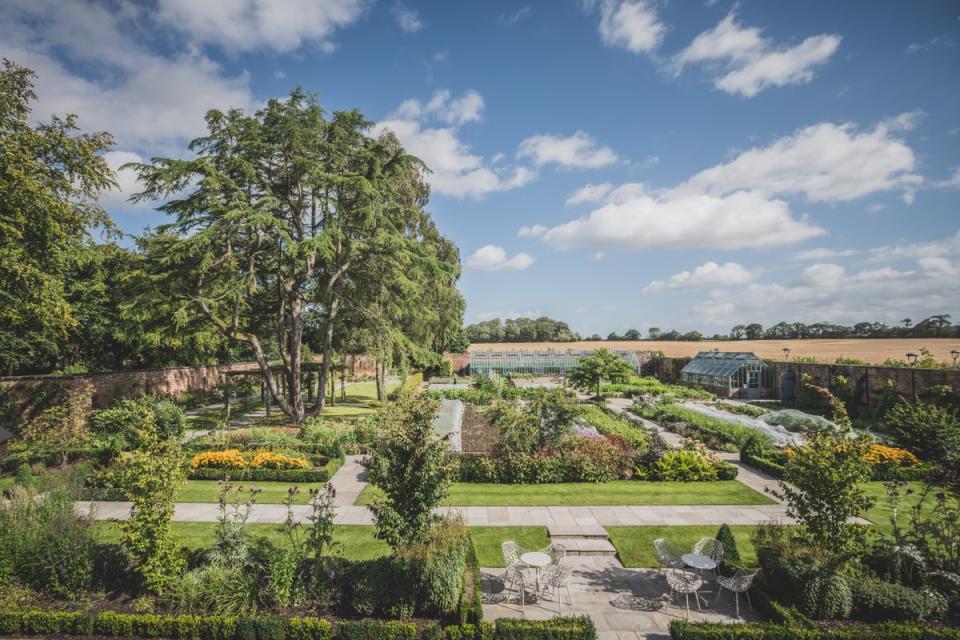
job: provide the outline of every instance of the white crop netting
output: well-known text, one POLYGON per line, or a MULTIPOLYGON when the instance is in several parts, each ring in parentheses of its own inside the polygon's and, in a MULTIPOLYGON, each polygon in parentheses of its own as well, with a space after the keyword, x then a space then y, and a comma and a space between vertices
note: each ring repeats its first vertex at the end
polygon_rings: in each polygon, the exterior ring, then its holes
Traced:
MULTIPOLYGON (((778 445, 783 446, 802 443, 803 438, 798 434, 792 433, 780 425, 768 423, 758 419, 717 409, 711 406, 693 402, 685 402, 681 405, 686 408, 721 421, 736 424, 753 429, 769 437, 778 445)), ((765 417, 772 414, 766 414, 765 417)))

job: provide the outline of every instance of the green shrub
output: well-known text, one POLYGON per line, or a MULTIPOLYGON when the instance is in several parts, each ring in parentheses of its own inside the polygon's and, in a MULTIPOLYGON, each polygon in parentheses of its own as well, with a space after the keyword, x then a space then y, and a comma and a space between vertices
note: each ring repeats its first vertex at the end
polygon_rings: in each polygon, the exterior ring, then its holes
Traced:
POLYGON ((741 559, 733 533, 728 525, 725 523, 720 526, 716 535, 716 539, 721 543, 723 550, 723 562, 724 568, 735 567, 740 563, 741 559))
POLYGON ((337 624, 334 633, 334 640, 414 640, 417 635, 417 629, 415 624, 395 621, 381 622, 363 620, 365 621, 344 621, 337 624))
POLYGON ((803 614, 816 620, 841 619, 849 617, 853 604, 850 585, 845 577, 836 573, 815 575, 802 586, 800 593, 800 609, 803 614))
POLYGON ((651 471, 651 475, 656 479, 666 481, 713 481, 717 479, 717 471, 715 463, 697 451, 689 449, 676 449, 664 453, 656 463, 651 471))
POLYGON ((741 462, 758 470, 766 473, 775 478, 782 478, 785 471, 785 466, 787 459, 786 453, 778 449, 769 448, 765 449, 760 447, 753 449, 749 448, 745 448, 740 451, 740 458, 741 462))
POLYGON ((445 626, 435 625, 425 629, 421 639, 425 640, 493 640, 494 634, 494 624, 487 622, 478 622, 475 624, 465 624, 445 626))
POLYGON ((703 622, 699 623, 682 620, 671 620, 670 625, 670 635, 673 640, 867 640, 960 640, 960 629, 950 628, 935 628, 918 625, 887 624, 873 625, 852 625, 823 630, 802 628, 790 625, 782 625, 766 623, 746 623, 736 624, 703 622))
POLYGON ((424 381, 422 372, 416 372, 410 374, 403 380, 402 384, 388 394, 389 400, 395 400, 404 395, 410 395, 419 393, 424 381))
POLYGON ((144 396, 134 399, 124 399, 117 402, 112 407, 92 413, 90 421, 93 432, 102 438, 111 439, 119 444, 123 449, 139 447, 145 438, 155 437, 162 440, 173 437, 180 438, 185 431, 186 421, 182 409, 171 400, 159 397, 144 396))
POLYGON ((595 640, 597 636, 596 629, 592 620, 587 616, 560 616, 547 620, 532 620, 501 618, 497 620, 494 636, 494 640, 595 640))
POLYGON ((921 621, 939 617, 945 613, 946 603, 942 597, 932 592, 922 592, 900 584, 885 581, 868 576, 861 576, 852 582, 853 608, 853 617, 870 622, 883 621, 921 621))
POLYGON ((960 468, 960 411, 921 402, 913 404, 899 402, 886 413, 882 422, 884 431, 894 437, 900 446, 907 448, 917 454, 921 459, 933 462, 946 470, 955 470, 960 468))
POLYGON ((16 475, 14 481, 15 484, 22 487, 28 488, 34 485, 35 479, 32 469, 29 464, 21 464, 17 469, 16 475))

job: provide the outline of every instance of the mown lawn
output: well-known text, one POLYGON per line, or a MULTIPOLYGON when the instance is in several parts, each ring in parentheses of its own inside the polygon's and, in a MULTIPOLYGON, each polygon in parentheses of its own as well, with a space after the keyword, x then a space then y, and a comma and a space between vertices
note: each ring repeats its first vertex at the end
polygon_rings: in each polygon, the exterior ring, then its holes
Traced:
MULTIPOLYGON (((526 485, 491 484, 481 483, 454 483, 444 504, 452 506, 567 506, 580 505, 600 506, 609 505, 723 505, 774 504, 773 500, 737 481, 695 482, 669 482, 615 481, 606 484, 584 483, 569 483, 526 485)), ((369 504, 379 490, 369 484, 358 499, 357 504, 369 504)))
MULTIPOLYGON (((634 568, 658 567, 654 546, 654 539, 663 538, 684 552, 691 550, 693 545, 704 537, 715 538, 720 525, 684 525, 682 526, 611 526, 605 527, 612 543, 616 548, 623 566, 634 568)), ((734 535, 741 561, 749 565, 756 563, 755 550, 749 539, 755 526, 749 525, 734 525, 730 527, 734 535)))
MULTIPOLYGON (((386 543, 375 538, 373 526, 353 525, 338 525, 334 532, 334 538, 341 546, 341 553, 344 557, 354 560, 363 560, 375 558, 389 553, 389 547, 386 543)), ((183 522, 174 522, 172 526, 184 547, 192 549, 200 549, 212 546, 216 523, 183 522)), ((278 546, 287 546, 288 542, 279 525, 273 524, 247 524, 247 530, 251 538, 266 538, 278 546)), ((100 542, 117 542, 120 538, 119 525, 114 522, 102 521, 94 524, 100 542)))
MULTIPOLYGON (((892 518, 893 510, 887 499, 887 495, 882 482, 876 481, 866 483, 867 494, 876 499, 874 504, 863 516, 874 523, 880 531, 888 535, 892 535, 893 529, 892 518)), ((902 496, 897 514, 897 522, 902 527, 909 525, 912 509, 919 502, 924 483, 917 481, 912 481, 899 491, 902 496), (905 488, 913 489, 913 494, 907 494, 905 488)), ((928 513, 934 509, 937 502, 933 494, 943 489, 937 487, 928 495, 923 509, 923 513, 928 513)), ((955 495, 954 502, 959 500, 955 495)))
MULTIPOLYGON (((482 567, 498 568, 504 566, 500 544, 507 540, 514 540, 526 549, 538 549, 549 545, 549 538, 545 527, 470 527, 482 567)), ((335 528, 334 539, 341 544, 341 555, 352 560, 372 559, 390 553, 389 545, 374 536, 374 527, 362 525, 339 525, 335 528)), ((214 540, 215 523, 174 522, 173 527, 185 548, 200 549, 211 546, 214 540)), ((287 545, 287 540, 278 524, 249 524, 247 529, 252 539, 263 537, 278 545, 287 545)), ((117 523, 102 521, 94 524, 100 542, 116 542, 121 538, 117 523)))
MULTIPOLYGON (((293 503, 298 504, 307 504, 309 500, 309 492, 311 488, 320 488, 325 483, 268 482, 250 481, 236 481, 244 487, 245 495, 250 487, 255 487, 263 491, 257 495, 257 502, 264 504, 278 504, 283 502, 287 495, 289 488, 296 486, 301 490, 293 503)), ((178 492, 175 499, 180 502, 215 503, 219 501, 220 483, 216 480, 188 480, 178 492)), ((332 477, 343 464, 342 458, 333 458, 323 468, 327 469, 332 477)))

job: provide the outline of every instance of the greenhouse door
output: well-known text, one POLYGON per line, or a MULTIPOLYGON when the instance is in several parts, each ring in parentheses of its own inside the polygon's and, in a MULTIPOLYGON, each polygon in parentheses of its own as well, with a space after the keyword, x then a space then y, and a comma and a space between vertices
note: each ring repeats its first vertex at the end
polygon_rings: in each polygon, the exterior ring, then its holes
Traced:
POLYGON ((748 399, 756 399, 761 397, 760 386, 760 371, 748 371, 746 379, 746 393, 748 399))

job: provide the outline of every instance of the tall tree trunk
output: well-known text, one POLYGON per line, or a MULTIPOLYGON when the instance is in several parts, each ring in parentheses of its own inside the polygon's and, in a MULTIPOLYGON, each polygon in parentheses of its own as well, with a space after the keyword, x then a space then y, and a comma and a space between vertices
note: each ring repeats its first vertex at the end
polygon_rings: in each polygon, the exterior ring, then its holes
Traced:
POLYGON ((309 415, 315 415, 321 412, 325 406, 325 393, 328 381, 330 377, 332 355, 333 353, 332 348, 334 325, 339 308, 339 298, 333 298, 329 304, 327 321, 323 335, 323 349, 321 367, 318 385, 318 389, 317 400, 313 408, 309 411, 309 415))
POLYGON ((376 359, 374 363, 375 367, 375 380, 377 399, 382 402, 384 400, 383 387, 381 383, 380 370, 380 361, 376 359))

